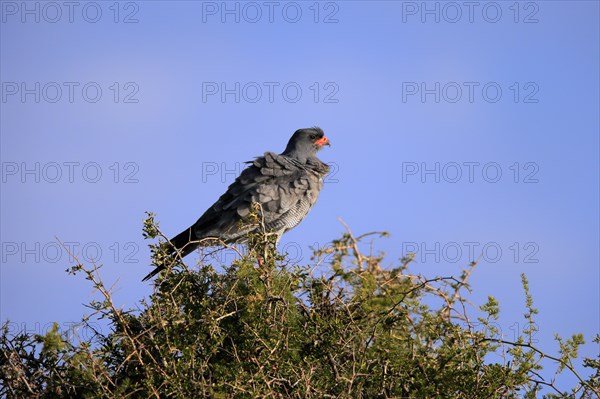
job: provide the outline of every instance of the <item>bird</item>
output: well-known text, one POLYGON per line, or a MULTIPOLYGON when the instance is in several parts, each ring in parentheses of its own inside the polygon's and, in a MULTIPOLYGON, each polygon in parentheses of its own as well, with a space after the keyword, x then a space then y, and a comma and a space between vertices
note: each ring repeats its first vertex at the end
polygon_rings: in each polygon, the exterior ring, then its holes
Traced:
MULTIPOLYGON (((283 234, 299 224, 306 216, 317 200, 330 166, 317 158, 317 152, 325 146, 331 145, 323 130, 317 127, 297 129, 289 140, 284 151, 279 154, 267 152, 251 161, 246 162, 247 166, 213 205, 207 209, 195 223, 164 244, 168 254, 186 256, 202 245, 214 245, 215 240, 204 240, 214 238, 227 244, 244 243, 248 234, 259 230, 263 225, 266 232, 276 234, 275 246, 283 234), (262 225, 249 222, 254 209, 260 209, 262 225)), ((159 265, 141 281, 147 281, 167 267, 159 265)))

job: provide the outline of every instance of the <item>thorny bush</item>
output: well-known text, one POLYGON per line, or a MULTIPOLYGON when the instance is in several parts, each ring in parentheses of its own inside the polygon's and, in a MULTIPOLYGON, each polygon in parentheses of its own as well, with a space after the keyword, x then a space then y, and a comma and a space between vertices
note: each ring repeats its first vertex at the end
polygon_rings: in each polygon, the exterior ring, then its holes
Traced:
POLYGON ((514 341, 505 341, 493 322, 499 316, 499 303, 492 297, 477 310, 464 299, 463 290, 470 290, 468 279, 475 266, 474 262, 458 277, 427 277, 409 272, 410 254, 393 267, 382 268, 383 255, 363 252, 365 238, 386 233, 373 233, 355 237, 349 230, 325 249, 316 250, 311 265, 290 264, 274 247, 273 237, 265 233, 249 235, 247 249, 229 265, 215 265, 201 257, 197 266, 190 270, 179 256, 166 256, 163 236, 150 213, 144 224, 144 237, 158 242, 151 245, 153 264, 168 266, 158 277, 151 297, 129 310, 117 308, 95 265, 76 264, 69 273, 82 273, 98 292, 100 298, 89 303, 92 313, 82 319, 82 326, 93 328, 93 320, 106 319, 111 332, 74 343, 56 326, 43 336, 25 333, 10 334, 6 323, 0 341, 0 397, 7 398, 466 398, 597 398, 600 387, 600 360, 584 359, 584 365, 591 370, 590 376, 581 376, 572 365, 583 339, 581 335, 559 340, 558 355, 550 356, 533 345, 535 308, 524 276, 525 321, 529 327, 514 341), (565 393, 554 385, 555 373, 543 376, 542 359, 551 359, 558 371, 572 373, 578 383, 565 393), (486 360, 491 353, 501 362, 486 360), (472 320, 468 312, 480 315, 472 320))

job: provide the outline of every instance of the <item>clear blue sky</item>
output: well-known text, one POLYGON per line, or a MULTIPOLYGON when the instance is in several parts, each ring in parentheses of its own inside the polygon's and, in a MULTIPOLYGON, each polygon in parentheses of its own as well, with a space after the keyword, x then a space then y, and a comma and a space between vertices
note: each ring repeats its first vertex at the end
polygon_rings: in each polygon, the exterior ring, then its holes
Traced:
POLYGON ((273 2, 240 3, 165 1, 77 3, 70 8, 62 3, 22 2, 1 1, 1 228, 0 317, 32 331, 42 332, 50 321, 77 322, 93 292, 85 280, 67 276, 63 270, 72 264, 64 252, 57 251, 56 237, 91 258, 99 248, 105 281, 116 284, 118 304, 131 307, 152 288, 139 280, 149 271, 147 247, 140 234, 145 210, 157 212, 164 233, 175 234, 196 220, 228 186, 244 162, 266 151, 282 151, 294 129, 321 125, 334 145, 319 156, 335 166, 315 208, 300 226, 285 236, 281 244, 308 262, 310 245, 324 245, 343 231, 339 216, 357 233, 387 229, 393 236, 374 245, 387 253, 390 266, 403 252, 418 250, 414 271, 430 275, 458 273, 474 256, 484 256, 472 279, 476 304, 492 294, 499 299, 502 311, 499 326, 507 338, 523 326, 524 301, 519 275, 525 271, 538 309, 539 347, 554 352, 553 334, 585 333, 587 343, 580 354, 593 357, 599 350, 590 340, 599 330, 599 9, 596 1, 480 2, 470 7, 461 2, 273 2))

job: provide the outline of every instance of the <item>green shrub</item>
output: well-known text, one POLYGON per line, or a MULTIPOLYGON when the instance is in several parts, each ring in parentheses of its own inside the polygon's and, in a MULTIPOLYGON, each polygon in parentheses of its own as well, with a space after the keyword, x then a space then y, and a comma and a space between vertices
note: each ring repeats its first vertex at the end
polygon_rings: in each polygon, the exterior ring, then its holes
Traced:
MULTIPOLYGON (((249 237, 248 251, 226 267, 202 261, 191 271, 180 259, 167 256, 159 242, 151 245, 154 264, 165 264, 168 270, 159 274, 150 300, 142 300, 136 309, 125 310, 114 307, 110 290, 102 282, 96 265, 77 265, 68 271, 83 274, 100 294, 100 299, 89 304, 94 312, 83 320, 84 326, 99 318, 109 320, 111 332, 74 344, 59 333, 57 325, 43 337, 23 333, 11 337, 5 324, 0 341, 0 397, 13 398, 379 398, 535 398, 542 389, 546 398, 598 398, 600 361, 586 358, 583 364, 592 370, 590 377, 579 376, 571 363, 584 339, 580 334, 565 340, 558 338, 559 354, 551 357, 532 345, 535 309, 523 275, 526 309, 525 321, 531 327, 512 343, 501 339, 493 322, 499 315, 499 304, 492 296, 477 311, 460 294, 469 287, 468 279, 475 262, 459 277, 428 277, 409 273, 410 255, 393 268, 382 269, 383 256, 361 253, 361 242, 373 233, 355 238, 349 230, 327 248, 315 252, 311 266, 289 264, 286 257, 275 252, 271 237, 265 233, 249 237), (579 383, 568 392, 560 392, 553 383, 554 375, 542 377, 541 359, 553 359, 560 372, 573 373, 579 383), (504 358, 501 363, 485 361, 490 353, 504 358), (484 315, 473 320, 466 312, 484 315)), ((151 214, 143 226, 147 239, 163 238, 151 214)))

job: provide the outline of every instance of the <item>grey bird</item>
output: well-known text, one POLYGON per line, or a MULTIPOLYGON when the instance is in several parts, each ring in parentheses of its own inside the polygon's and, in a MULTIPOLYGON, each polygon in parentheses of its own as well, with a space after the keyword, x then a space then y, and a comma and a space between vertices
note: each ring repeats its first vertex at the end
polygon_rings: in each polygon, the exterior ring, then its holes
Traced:
MULTIPOLYGON (((323 185, 323 179, 329 171, 329 166, 318 159, 316 153, 330 142, 320 127, 298 129, 290 139, 284 151, 280 154, 268 152, 252 161, 248 162, 249 166, 245 168, 227 190, 193 225, 176 236, 167 243, 169 254, 179 253, 182 257, 188 255, 201 245, 211 245, 207 239, 213 238, 228 243, 243 243, 249 233, 261 228, 259 224, 247 222, 254 206, 260 205, 262 222, 267 232, 276 234, 276 243, 282 235, 300 223, 305 217, 316 202, 323 185)), ((147 281, 166 267, 158 266, 141 281, 147 281)))

